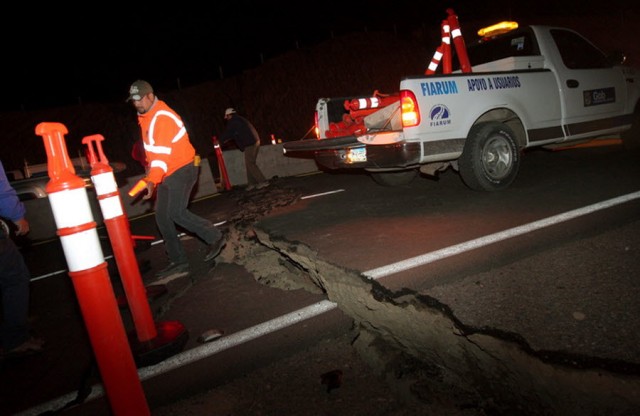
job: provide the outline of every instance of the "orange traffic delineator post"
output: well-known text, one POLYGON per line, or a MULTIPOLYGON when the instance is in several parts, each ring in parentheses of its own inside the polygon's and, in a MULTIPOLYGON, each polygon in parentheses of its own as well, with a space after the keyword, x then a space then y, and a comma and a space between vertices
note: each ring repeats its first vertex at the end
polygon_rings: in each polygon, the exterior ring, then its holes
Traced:
POLYGON ((217 140, 217 136, 213 136, 212 140, 213 140, 214 147, 216 152, 217 159, 220 173, 221 181, 223 185, 226 190, 230 190, 231 186, 227 172, 222 152, 220 145, 217 140))
POLYGON ((448 14, 448 18, 447 18, 450 29, 451 37, 454 44, 460 65, 461 72, 466 73, 472 72, 471 65, 468 56, 465 42, 460 27, 458 18, 453 9, 450 8, 446 10, 448 14))
POLYGON ((91 178, 94 185, 117 265, 138 335, 139 341, 148 341, 156 337, 157 333, 150 308, 147 301, 144 287, 135 256, 128 220, 124 211, 114 174, 102 149, 101 142, 105 138, 101 135, 85 136, 81 142, 87 146, 91 168, 91 178), (92 143, 97 147, 97 158, 92 143))
POLYGON ((436 51, 424 75, 430 75, 435 74, 440 63, 442 60, 443 66, 443 74, 450 74, 452 71, 452 66, 451 59, 452 61, 451 47, 450 42, 451 44, 450 28, 448 20, 443 20, 441 24, 441 45, 437 47, 436 51))
POLYGON ((448 31, 447 31, 445 39, 444 34, 444 30, 445 24, 448 29, 448 24, 446 20, 442 22, 441 28, 443 35, 441 43, 437 48, 425 72, 425 75, 430 75, 435 74, 440 63, 443 58, 445 51, 450 51, 449 43, 450 39, 448 31))
POLYGON ((447 47, 444 48, 442 59, 443 71, 444 74, 452 74, 452 63, 451 40, 451 29, 448 20, 442 21, 441 30, 441 36, 443 44, 447 47))
MULTIPOLYGON (((350 111, 352 116, 357 116, 357 111, 366 110, 374 110, 374 112, 382 108, 399 101, 399 94, 383 94, 376 90, 375 90, 371 97, 351 99, 344 102, 344 106, 345 110, 350 111)), ((373 113, 369 112, 364 114, 365 115, 373 113)))
POLYGON ((77 175, 69 158, 64 137, 69 132, 62 123, 44 123, 36 125, 35 133, 43 138, 48 160, 48 172, 50 179, 46 187, 54 218, 72 281, 105 389, 113 414, 118 416, 151 415, 144 393, 117 304, 109 276, 107 264, 104 258, 92 213, 84 181, 77 175))
POLYGON ((452 60, 451 43, 452 37, 457 54, 461 69, 461 72, 466 73, 472 72, 471 66, 457 16, 452 9, 447 9, 448 16, 447 19, 442 21, 441 26, 441 44, 437 48, 424 75, 431 75, 436 73, 437 68, 441 61, 443 65, 443 74, 452 74, 452 60))
POLYGON ((123 204, 112 169, 103 151, 101 143, 105 138, 101 135, 93 135, 83 138, 82 142, 87 146, 91 168, 91 178, 97 193, 105 224, 110 240, 114 255, 136 331, 138 343, 133 342, 134 338, 129 336, 130 342, 138 363, 152 364, 181 351, 187 341, 188 333, 182 324, 175 322, 171 325, 171 335, 166 335, 166 324, 155 325, 147 297, 147 292, 143 284, 134 250, 130 227, 128 219, 124 212, 123 204), (182 331, 174 330, 182 325, 182 331))

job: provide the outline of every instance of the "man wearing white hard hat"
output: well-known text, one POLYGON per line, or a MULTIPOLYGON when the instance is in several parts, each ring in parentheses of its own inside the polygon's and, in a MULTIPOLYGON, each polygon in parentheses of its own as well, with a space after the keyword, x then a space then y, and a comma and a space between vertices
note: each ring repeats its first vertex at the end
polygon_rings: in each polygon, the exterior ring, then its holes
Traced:
POLYGON ((269 185, 269 184, 256 162, 260 146, 260 138, 254 126, 245 117, 239 116, 234 108, 227 108, 224 113, 224 117, 226 121, 226 126, 225 130, 221 136, 221 142, 225 143, 233 140, 240 151, 244 152, 244 158, 248 184, 247 190, 260 189, 269 185))

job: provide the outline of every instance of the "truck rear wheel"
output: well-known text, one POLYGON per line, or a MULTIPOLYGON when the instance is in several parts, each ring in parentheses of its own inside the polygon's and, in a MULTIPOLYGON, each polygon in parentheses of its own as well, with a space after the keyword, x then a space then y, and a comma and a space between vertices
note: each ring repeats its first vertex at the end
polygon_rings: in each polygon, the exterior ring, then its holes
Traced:
POLYGON ((380 185, 392 187, 397 186, 402 186, 407 185, 413 181, 418 175, 419 171, 415 168, 411 169, 395 171, 374 172, 370 172, 371 176, 376 183, 380 185))
POLYGON ((464 147, 463 152, 458 161, 460 174, 464 183, 471 189, 481 191, 497 191, 507 188, 515 179, 519 169, 520 157, 514 134, 510 128, 500 122, 488 122, 474 126, 471 130, 464 147))

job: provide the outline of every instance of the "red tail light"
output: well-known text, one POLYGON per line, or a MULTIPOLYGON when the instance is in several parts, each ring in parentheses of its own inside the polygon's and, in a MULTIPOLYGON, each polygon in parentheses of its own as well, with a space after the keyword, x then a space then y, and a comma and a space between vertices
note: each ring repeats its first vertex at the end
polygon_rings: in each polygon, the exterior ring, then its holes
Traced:
POLYGON ((402 123, 403 127, 411 127, 416 126, 420 124, 420 116, 419 109, 416 98, 413 92, 407 90, 403 90, 400 92, 401 102, 401 115, 402 123))

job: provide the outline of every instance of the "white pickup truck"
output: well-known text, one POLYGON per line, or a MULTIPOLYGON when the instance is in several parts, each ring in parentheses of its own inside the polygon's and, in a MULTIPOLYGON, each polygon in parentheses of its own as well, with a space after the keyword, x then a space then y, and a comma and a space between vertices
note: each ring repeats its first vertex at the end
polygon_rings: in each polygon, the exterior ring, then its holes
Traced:
POLYGON ((393 186, 408 183, 421 173, 432 176, 450 167, 459 172, 464 183, 473 190, 494 191, 507 188, 516 177, 524 150, 533 147, 554 147, 602 138, 622 138, 626 146, 640 142, 640 81, 637 70, 623 64, 623 54, 609 57, 578 33, 564 28, 544 26, 527 26, 466 46, 471 71, 454 70, 449 73, 405 77, 401 80, 398 93, 387 96, 379 95, 319 99, 316 108, 316 139, 284 143, 283 150, 286 155, 307 157, 311 154, 320 166, 327 169, 355 168, 367 170, 378 184, 393 186), (379 103, 385 104, 377 109, 368 108, 379 103))

